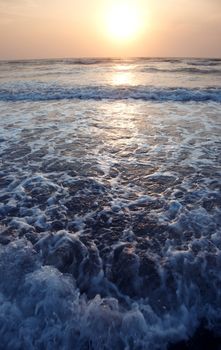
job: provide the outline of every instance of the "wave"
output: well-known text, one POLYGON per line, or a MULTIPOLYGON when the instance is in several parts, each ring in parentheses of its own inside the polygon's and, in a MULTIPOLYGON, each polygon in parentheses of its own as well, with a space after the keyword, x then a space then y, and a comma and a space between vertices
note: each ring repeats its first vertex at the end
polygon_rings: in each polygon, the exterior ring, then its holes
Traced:
POLYGON ((194 59, 186 61, 186 64, 196 66, 214 66, 221 65, 221 59, 217 58, 213 58, 215 59, 194 59))
POLYGON ((146 67, 141 69, 142 72, 147 72, 147 73, 151 72, 162 73, 181 73, 200 74, 212 74, 221 75, 221 70, 219 69, 206 69, 194 67, 183 67, 172 69, 174 68, 168 69, 152 67, 146 67))
MULTIPOLYGON (((221 261, 221 212, 220 207, 221 199, 219 163, 220 103, 208 108, 206 104, 176 105, 152 105, 150 109, 147 103, 135 111, 129 107, 108 108, 104 103, 95 106, 86 102, 78 104, 69 103, 65 100, 58 104, 48 103, 1 104, 0 133, 1 154, 0 189, 0 350, 145 350, 218 349, 221 342, 215 347, 210 338, 207 344, 199 326, 221 337, 220 273, 221 261), (196 341, 191 338, 198 328, 200 334, 196 341)), ((25 88, 14 85, 14 89, 25 88)))
POLYGON ((134 100, 151 101, 164 102, 169 101, 184 102, 188 102, 192 101, 197 102, 205 102, 209 101, 221 103, 221 88, 214 87, 202 88, 191 88, 193 89, 179 87, 173 88, 159 88, 152 86, 145 86, 141 85, 135 86, 118 86, 116 87, 107 85, 103 86, 74 86, 40 83, 30 82, 28 83, 4 84, 3 83, 0 89, 0 101, 10 101, 14 102, 19 101, 44 101, 68 99, 69 100, 75 99, 82 100, 126 100, 130 99, 134 100))
POLYGON ((7 64, 11 66, 32 65, 34 66, 63 64, 72 65, 96 65, 108 63, 136 63, 142 63, 146 62, 157 63, 164 63, 179 64, 183 63, 188 65, 197 66, 214 66, 221 65, 221 59, 217 58, 208 59, 204 59, 188 58, 190 59, 182 58, 174 58, 152 57, 147 57, 127 58, 108 57, 104 58, 77 58, 41 59, 17 60, 4 61, 0 61, 0 65, 4 65, 7 64))
POLYGON ((61 64, 64 65, 95 65, 111 63, 131 63, 135 62, 140 61, 140 59, 136 59, 130 58, 126 59, 118 58, 79 58, 73 59, 69 58, 67 59, 42 59, 20 60, 2 61, 1 60, 0 65, 4 65, 6 64, 10 66, 27 66, 31 65, 32 66, 53 65, 61 64))

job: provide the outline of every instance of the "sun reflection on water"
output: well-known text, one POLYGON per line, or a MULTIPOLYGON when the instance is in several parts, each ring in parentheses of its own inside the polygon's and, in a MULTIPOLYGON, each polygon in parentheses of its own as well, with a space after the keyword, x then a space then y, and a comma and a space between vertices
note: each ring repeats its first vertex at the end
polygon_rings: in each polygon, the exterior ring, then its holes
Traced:
POLYGON ((106 109, 107 114, 105 117, 105 126, 103 129, 102 138, 105 139, 105 144, 113 147, 119 152, 123 151, 127 147, 132 145, 137 142, 137 128, 136 117, 138 113, 137 109, 135 105, 122 102, 119 102, 109 105, 107 111, 106 109))
POLYGON ((134 85, 134 75, 131 69, 131 66, 127 65, 118 65, 115 69, 115 70, 112 76, 112 84, 116 86, 123 85, 134 85))

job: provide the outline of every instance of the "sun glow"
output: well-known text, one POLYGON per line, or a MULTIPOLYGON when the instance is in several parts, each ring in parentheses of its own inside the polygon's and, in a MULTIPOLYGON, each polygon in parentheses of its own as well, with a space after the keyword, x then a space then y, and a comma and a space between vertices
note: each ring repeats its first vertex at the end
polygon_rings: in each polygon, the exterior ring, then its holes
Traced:
POLYGON ((129 1, 125 1, 119 2, 119 1, 115 3, 108 9, 106 19, 106 24, 108 33, 112 39, 121 41, 126 41, 134 39, 138 34, 141 28, 141 17, 137 6, 133 2, 129 1))

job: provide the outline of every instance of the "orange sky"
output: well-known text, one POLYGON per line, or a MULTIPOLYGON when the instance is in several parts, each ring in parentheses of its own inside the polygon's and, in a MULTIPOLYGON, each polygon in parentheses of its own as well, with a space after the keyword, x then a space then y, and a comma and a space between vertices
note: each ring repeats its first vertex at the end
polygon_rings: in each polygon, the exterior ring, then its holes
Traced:
POLYGON ((62 57, 113 56, 170 56, 221 57, 221 0, 127 0, 133 2, 142 15, 140 19, 142 29, 130 40, 116 40, 109 35, 105 21, 108 16, 108 12, 111 5, 121 0, 28 0, 0 0, 0 59, 37 58, 62 57))

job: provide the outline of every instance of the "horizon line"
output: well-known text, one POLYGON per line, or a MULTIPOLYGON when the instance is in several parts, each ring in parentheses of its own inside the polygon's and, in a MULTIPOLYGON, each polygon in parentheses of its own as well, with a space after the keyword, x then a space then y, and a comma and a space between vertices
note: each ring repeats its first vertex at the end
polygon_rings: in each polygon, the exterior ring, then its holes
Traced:
POLYGON ((189 59, 195 59, 216 60, 221 60, 221 56, 213 56, 215 57, 209 56, 165 56, 161 55, 157 56, 153 55, 154 56, 80 56, 58 57, 48 57, 42 58, 44 57, 32 58, 0 58, 0 62, 14 62, 35 61, 40 61, 55 60, 53 61, 60 60, 90 60, 88 59, 95 60, 131 60, 135 59, 139 60, 144 59, 172 59, 176 60, 189 59))

